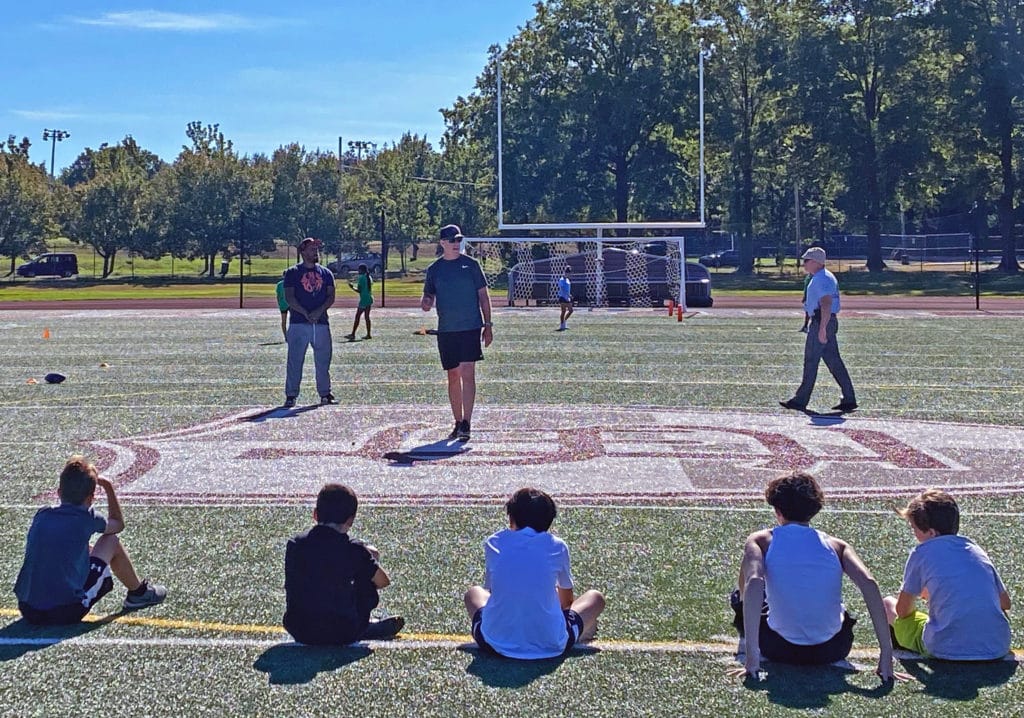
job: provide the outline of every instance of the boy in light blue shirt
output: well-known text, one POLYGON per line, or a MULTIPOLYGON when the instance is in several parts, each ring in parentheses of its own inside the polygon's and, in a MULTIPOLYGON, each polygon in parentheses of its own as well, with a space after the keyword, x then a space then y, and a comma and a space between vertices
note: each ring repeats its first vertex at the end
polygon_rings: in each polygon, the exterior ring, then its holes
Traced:
POLYGON ((560 326, 559 331, 563 331, 567 329, 567 321, 574 311, 572 302, 571 283, 570 277, 571 271, 567 266, 563 271, 562 275, 558 281, 557 293, 561 310, 560 317, 560 326))
POLYGON ((898 596, 884 598, 887 616, 899 646, 935 658, 964 661, 1000 659, 1009 653, 1011 640, 1010 626, 1005 613, 1011 606, 1010 597, 994 566, 984 550, 968 538, 959 535, 959 509, 954 499, 944 491, 930 488, 913 499, 899 514, 907 520, 918 542, 907 560, 902 587, 898 596), (928 613, 915 609, 918 596, 928 602, 928 613))

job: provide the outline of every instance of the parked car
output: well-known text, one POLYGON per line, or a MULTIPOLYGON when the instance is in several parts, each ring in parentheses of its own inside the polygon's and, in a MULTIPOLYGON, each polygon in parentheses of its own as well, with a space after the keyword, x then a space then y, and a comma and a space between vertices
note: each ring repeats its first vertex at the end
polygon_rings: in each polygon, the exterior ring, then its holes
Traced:
POLYGON ((725 250, 723 251, 702 256, 698 259, 699 263, 705 266, 718 268, 721 267, 739 267, 739 255, 737 250, 725 250))
POLYGON ((78 274, 77 256, 72 253, 45 253, 17 267, 16 272, 17 276, 29 278, 40 276, 49 276, 70 277, 78 274))
POLYGON ((381 256, 377 253, 365 253, 361 254, 355 254, 342 257, 335 261, 328 263, 327 267, 337 276, 346 277, 350 274, 357 272, 360 265, 365 264, 370 274, 376 278, 381 276, 383 269, 381 256))

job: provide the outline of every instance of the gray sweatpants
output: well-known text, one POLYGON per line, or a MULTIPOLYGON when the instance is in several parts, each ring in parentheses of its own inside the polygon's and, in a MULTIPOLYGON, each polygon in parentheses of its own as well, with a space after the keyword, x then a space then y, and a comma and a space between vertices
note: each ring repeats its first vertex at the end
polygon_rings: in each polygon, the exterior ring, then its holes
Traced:
POLYGON ((839 385, 842 393, 842 403, 856 403, 855 392, 850 376, 840 354, 837 338, 838 322, 833 314, 826 326, 827 343, 823 345, 817 338, 821 321, 817 318, 813 319, 809 327, 805 342, 805 346, 802 382, 793 397, 794 401, 804 407, 809 403, 815 384, 820 360, 824 361, 831 374, 839 385))
POLYGON ((312 324, 291 322, 287 331, 287 368, 285 390, 286 397, 297 397, 299 393, 303 369, 307 348, 312 344, 315 369, 316 386, 319 397, 331 393, 331 382, 329 372, 333 349, 329 324, 312 324))

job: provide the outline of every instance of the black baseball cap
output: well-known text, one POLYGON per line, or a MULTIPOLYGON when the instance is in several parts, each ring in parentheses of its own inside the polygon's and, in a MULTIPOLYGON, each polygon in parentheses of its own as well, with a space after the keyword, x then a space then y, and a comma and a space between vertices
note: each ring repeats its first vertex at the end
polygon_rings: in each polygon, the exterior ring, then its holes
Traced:
POLYGON ((440 241, 459 239, 460 241, 463 237, 461 230, 456 224, 451 224, 441 228, 440 233, 440 241))

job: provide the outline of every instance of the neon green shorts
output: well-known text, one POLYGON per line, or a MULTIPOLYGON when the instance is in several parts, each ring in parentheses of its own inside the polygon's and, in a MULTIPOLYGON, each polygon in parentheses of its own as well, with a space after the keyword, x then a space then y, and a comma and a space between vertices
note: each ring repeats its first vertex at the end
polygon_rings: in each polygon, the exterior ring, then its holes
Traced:
POLYGON ((915 611, 910 615, 904 618, 896 618, 893 624, 893 631, 900 646, 925 656, 929 655, 923 643, 923 632, 928 620, 928 614, 920 611, 915 611))

